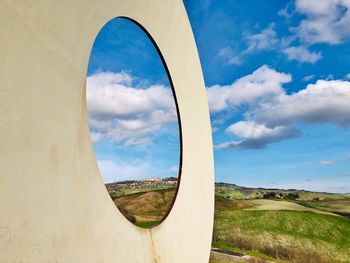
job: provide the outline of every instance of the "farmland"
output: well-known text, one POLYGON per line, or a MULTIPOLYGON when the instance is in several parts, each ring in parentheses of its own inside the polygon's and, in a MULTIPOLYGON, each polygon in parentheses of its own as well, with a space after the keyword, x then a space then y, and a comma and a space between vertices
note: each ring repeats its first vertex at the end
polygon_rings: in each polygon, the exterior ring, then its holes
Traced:
POLYGON ((213 242, 213 246, 218 248, 242 251, 246 253, 267 259, 279 259, 287 261, 304 262, 349 262, 350 256, 350 220, 345 217, 327 215, 306 211, 280 210, 248 210, 237 208, 233 203, 231 208, 216 211, 213 242), (309 261, 302 261, 307 258, 309 261))
MULTIPOLYGON (((350 202, 350 195, 308 192, 291 189, 284 190, 280 189, 247 188, 229 184, 216 183, 215 218, 213 240, 212 246, 221 250, 239 252, 252 257, 258 261, 249 261, 254 262, 272 261, 277 262, 350 262, 350 220, 349 216, 350 202)), ((126 216, 133 217, 134 223, 142 227, 148 227, 156 225, 166 214, 171 204, 175 191, 174 187, 163 187, 159 189, 140 188, 138 193, 134 191, 130 194, 121 194, 114 190, 112 197, 115 203, 126 216)), ((213 257, 211 263, 236 262, 218 259, 213 257)))

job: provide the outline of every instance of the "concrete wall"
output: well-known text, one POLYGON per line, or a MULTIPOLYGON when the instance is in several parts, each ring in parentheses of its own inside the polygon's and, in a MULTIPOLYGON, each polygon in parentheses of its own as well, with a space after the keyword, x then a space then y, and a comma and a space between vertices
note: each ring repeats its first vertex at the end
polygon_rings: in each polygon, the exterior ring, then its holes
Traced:
POLYGON ((0 5, 0 157, 0 262, 178 262, 185 263, 208 262, 212 232, 214 201, 214 186, 211 132, 206 94, 196 46, 187 16, 182 1, 175 0, 1 0, 0 5), (106 22, 117 16, 125 16, 135 20, 147 29, 158 45, 166 61, 175 88, 182 123, 183 159, 181 183, 175 204, 169 215, 163 223, 152 229, 141 229, 128 222, 113 204, 103 184, 94 155, 88 129, 85 93, 86 72, 91 48, 98 32, 106 22))

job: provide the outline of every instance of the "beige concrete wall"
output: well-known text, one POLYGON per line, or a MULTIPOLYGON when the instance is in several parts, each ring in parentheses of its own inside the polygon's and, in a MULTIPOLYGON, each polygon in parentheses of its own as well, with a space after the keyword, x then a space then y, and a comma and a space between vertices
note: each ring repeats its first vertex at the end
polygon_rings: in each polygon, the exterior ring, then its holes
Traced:
POLYGON ((208 106, 200 64, 191 28, 182 1, 176 0, 0 0, 0 176, 0 262, 162 262, 174 262, 185 263, 208 262, 213 220, 214 196, 213 158, 208 106), (152 230, 138 228, 127 221, 111 201, 101 179, 93 151, 88 129, 85 94, 86 73, 91 47, 98 32, 107 21, 118 16, 130 17, 144 26, 156 41, 167 63, 174 85, 179 105, 183 137, 183 163, 180 187, 174 207, 164 222, 152 230))

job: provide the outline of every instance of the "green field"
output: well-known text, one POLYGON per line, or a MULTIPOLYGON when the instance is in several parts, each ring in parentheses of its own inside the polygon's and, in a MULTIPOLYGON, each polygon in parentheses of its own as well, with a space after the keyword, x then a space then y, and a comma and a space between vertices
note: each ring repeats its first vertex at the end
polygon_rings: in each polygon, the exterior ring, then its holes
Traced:
POLYGON ((323 214, 335 216, 339 216, 340 215, 334 213, 321 210, 317 208, 314 208, 310 206, 304 206, 300 204, 302 203, 296 202, 277 200, 275 200, 257 199, 258 200, 244 201, 252 205, 254 207, 247 209, 250 210, 267 210, 272 211, 281 210, 298 211, 313 212, 319 214, 323 214))
MULTIPOLYGON (((350 218, 343 215, 348 215, 350 207, 350 199, 349 195, 317 193, 298 191, 297 195, 291 190, 274 190, 241 188, 235 185, 219 184, 216 188, 214 233, 212 247, 230 251, 240 252, 254 257, 254 260, 248 262, 263 262, 267 261, 280 262, 320 263, 327 262, 350 262, 350 218), (271 191, 275 194, 271 198, 271 191)), ((174 188, 141 192, 113 197, 115 203, 126 216, 132 216, 135 224, 142 227, 150 227, 156 225, 168 211, 175 192, 174 188)), ((226 263, 235 261, 224 261, 212 258, 210 263, 226 263)))
POLYGON ((317 201, 313 200, 306 201, 304 200, 298 201, 299 204, 304 206, 321 210, 331 212, 333 212, 345 215, 350 215, 350 198, 345 198, 343 199, 326 199, 317 201))
POLYGON ((234 208, 215 212, 215 221, 213 241, 213 246, 224 249, 231 249, 238 248, 246 251, 257 251, 267 256, 290 261, 303 262, 307 262, 302 260, 311 258, 316 259, 312 262, 350 262, 350 219, 343 217, 319 214, 312 212, 278 210, 280 211, 262 211, 258 210, 254 211, 238 209, 234 208))

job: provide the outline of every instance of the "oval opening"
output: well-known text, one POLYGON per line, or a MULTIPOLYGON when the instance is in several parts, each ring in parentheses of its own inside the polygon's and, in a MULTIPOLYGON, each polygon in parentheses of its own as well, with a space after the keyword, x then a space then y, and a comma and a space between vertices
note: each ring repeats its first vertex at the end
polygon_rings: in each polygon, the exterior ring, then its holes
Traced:
POLYGON ((129 221, 138 226, 145 228, 153 227, 161 223, 169 213, 175 200, 180 178, 182 153, 181 134, 181 126, 175 93, 167 67, 157 45, 145 29, 136 22, 127 18, 118 17, 111 20, 103 26, 96 38, 91 52, 88 70, 87 83, 87 106, 89 118, 89 128, 95 154, 102 179, 111 198, 118 209, 129 221))

